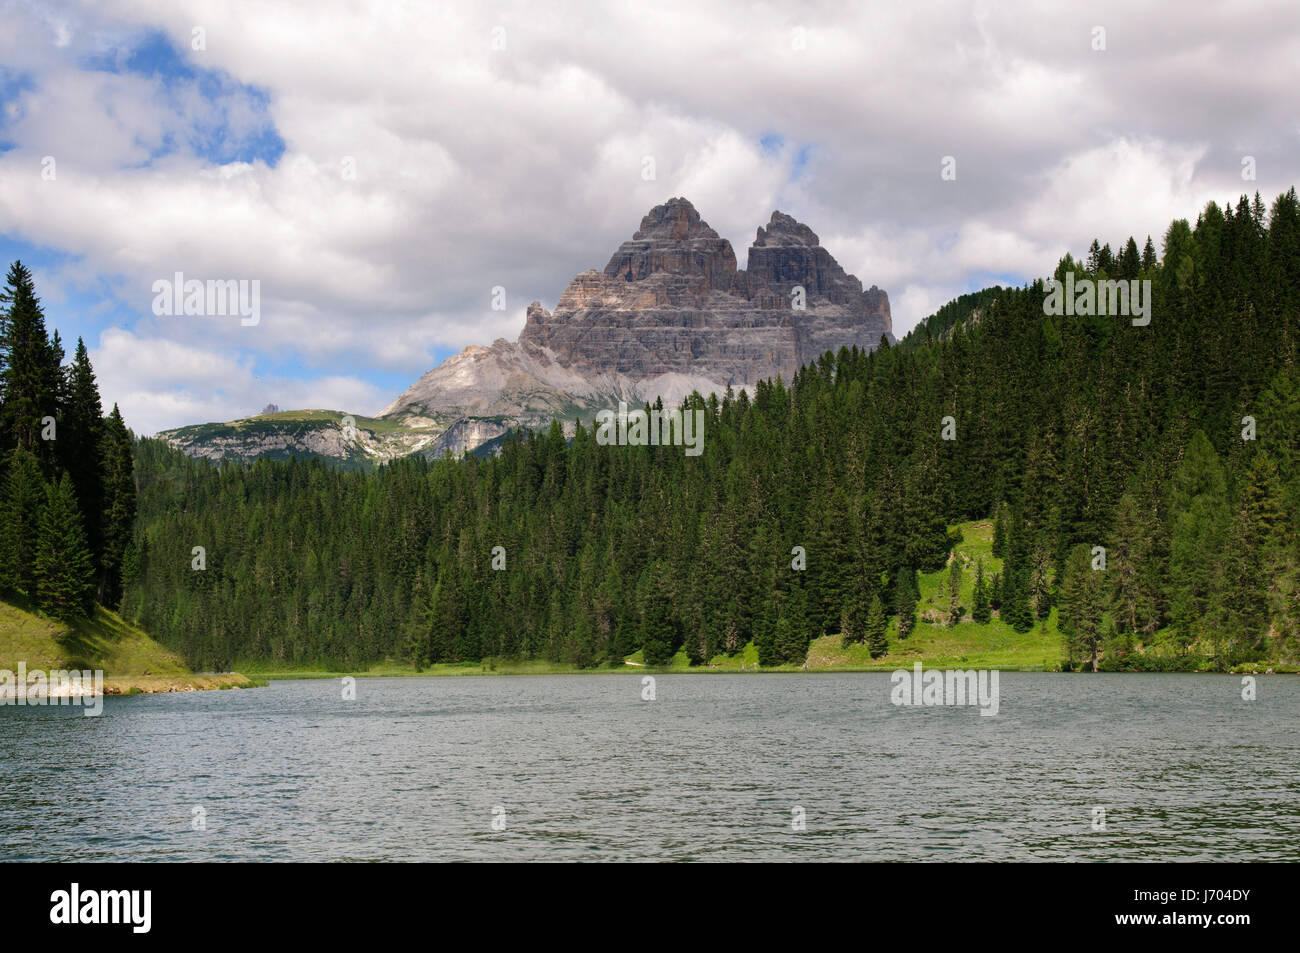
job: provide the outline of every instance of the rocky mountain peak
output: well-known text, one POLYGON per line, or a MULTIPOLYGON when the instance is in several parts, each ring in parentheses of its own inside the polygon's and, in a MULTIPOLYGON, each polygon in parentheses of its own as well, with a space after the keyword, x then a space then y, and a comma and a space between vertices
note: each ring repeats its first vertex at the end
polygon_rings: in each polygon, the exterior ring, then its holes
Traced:
POLYGON ((641 281, 657 273, 702 278, 707 289, 725 290, 730 287, 737 269, 736 256, 729 241, 723 239, 703 221, 691 203, 683 198, 674 198, 650 210, 632 239, 623 243, 610 259, 604 270, 605 276, 630 282, 641 281))
POLYGON ((857 278, 844 272, 809 227, 776 210, 749 250, 748 269, 740 271, 731 245, 704 222, 689 200, 674 198, 650 210, 633 237, 621 245, 602 272, 588 271, 577 275, 561 295, 553 314, 537 303, 529 306, 520 346, 585 375, 620 375, 649 393, 660 380, 690 378, 711 381, 718 390, 781 374, 789 379, 800 365, 847 344, 871 350, 890 329, 888 298, 880 291, 865 292, 857 278))
POLYGON ((685 198, 673 197, 663 204, 655 207, 643 217, 639 228, 633 237, 633 241, 648 240, 686 241, 698 238, 718 240, 718 234, 703 221, 691 202, 685 198))
POLYGON ((759 226, 754 244, 755 247, 784 246, 792 245, 807 246, 819 246, 818 236, 807 226, 799 222, 791 216, 777 210, 773 212, 767 228, 759 226))

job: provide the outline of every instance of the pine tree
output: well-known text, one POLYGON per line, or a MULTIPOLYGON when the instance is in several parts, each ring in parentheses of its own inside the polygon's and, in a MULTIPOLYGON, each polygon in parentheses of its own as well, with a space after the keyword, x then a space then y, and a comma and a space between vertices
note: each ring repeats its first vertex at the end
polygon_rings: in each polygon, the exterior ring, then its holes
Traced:
POLYGON ((135 481, 132 438, 116 404, 104 422, 100 451, 102 498, 101 510, 94 515, 100 526, 100 538, 102 542, 98 591, 98 598, 107 605, 116 606, 122 599, 125 551, 132 545, 137 506, 137 493, 135 481))
POLYGON ((925 468, 918 467, 910 481, 905 506, 907 525, 910 529, 905 556, 905 563, 926 571, 941 569, 946 563, 951 544, 948 534, 946 512, 940 487, 930 475, 936 471, 937 463, 931 458, 925 468))
POLYGON ((38 550, 40 518, 46 502, 47 490, 37 458, 27 450, 17 449, 8 453, 8 466, 0 502, 0 591, 13 592, 22 591, 32 598, 36 597, 36 558, 38 550))
POLYGON ((94 606, 94 577, 93 566, 71 478, 65 471, 57 483, 49 488, 45 505, 41 512, 34 566, 37 598, 41 608, 56 618, 70 621, 89 615, 94 606))
POLYGON ((1114 273, 1116 265, 1114 255, 1109 243, 1105 243, 1101 248, 1097 256, 1097 274, 1109 276, 1114 273))
POLYGON ((873 596, 866 622, 866 639, 872 659, 878 658, 887 652, 887 619, 885 615, 883 604, 878 594, 873 596))
MULTIPOLYGON (((100 397, 93 369, 83 340, 78 338, 74 359, 67 373, 67 404, 58 437, 59 456, 63 465, 71 475, 94 561, 99 568, 103 561, 103 528, 100 514, 104 505, 104 477, 102 455, 105 430, 100 397)), ((116 558, 120 562, 120 551, 116 558)))
POLYGON ((791 589, 777 622, 776 649, 777 656, 783 663, 802 663, 806 658, 809 641, 810 622, 807 609, 807 598, 801 585, 791 589))
POLYGON ((5 307, 4 340, 0 342, 0 349, 4 354, 3 406, 4 418, 0 425, 4 445, 20 447, 37 455, 47 468, 53 465, 53 449, 41 437, 43 418, 58 416, 61 350, 47 335, 43 314, 30 273, 20 262, 14 262, 8 273, 6 286, 0 294, 0 306, 5 307))
POLYGON ((1142 252, 1141 261, 1141 269, 1145 272, 1149 272, 1155 268, 1158 262, 1157 257, 1152 240, 1150 235, 1148 235, 1142 252))
POLYGON ((667 665, 675 654, 678 631, 672 610, 672 601, 667 588, 667 573, 663 565, 656 565, 646 581, 642 602, 643 606, 640 635, 642 644, 644 660, 647 665, 667 665))
POLYGON ((1140 256, 1135 239, 1130 236, 1122 252, 1118 263, 1119 277, 1125 280, 1135 279, 1139 276, 1142 265, 1140 256))
POLYGON ((423 575, 418 574, 411 593, 409 616, 405 627, 404 648, 405 657, 412 663, 413 670, 419 671, 425 663, 432 629, 434 609, 423 575))
POLYGON ((1099 240, 1094 239, 1089 249, 1086 261, 1086 269, 1091 273, 1096 274, 1100 267, 1101 251, 1099 240))
POLYGON ((448 558, 439 575, 430 599, 432 603, 429 648, 421 657, 432 663, 458 661, 455 654, 455 646, 462 629, 462 614, 459 576, 453 559, 448 558))
POLYGON ((1212 639, 1221 629, 1222 559, 1229 519, 1226 497, 1226 479, 1218 456, 1204 433, 1199 430, 1194 433, 1172 481, 1170 505, 1171 522, 1168 585, 1172 621, 1180 643, 1185 651, 1202 639, 1212 639))
POLYGON ((1102 640, 1106 597, 1106 585, 1102 571, 1092 569, 1090 546, 1078 544, 1070 551, 1060 588, 1058 626, 1064 637, 1066 654, 1072 668, 1075 659, 1088 661, 1093 672, 1097 671, 1099 652, 1102 640))
POLYGON ((1000 600, 1000 618, 1019 632, 1029 632, 1034 626, 1034 612, 1030 602, 1031 567, 1029 563, 1025 528, 1018 510, 1013 510, 1010 516, 1007 540, 1007 553, 1002 574, 1000 600))
POLYGON ((899 572, 895 589, 895 604, 898 636, 900 640, 906 640, 914 628, 918 596, 916 590, 915 571, 908 567, 899 572))
POLYGON ((960 621, 961 613, 960 593, 962 577, 962 571, 958 557, 954 554, 949 566, 949 570, 945 588, 945 625, 952 628, 960 621))
POLYGON ((1159 629, 1163 620, 1162 608, 1165 566, 1163 532, 1157 513, 1141 494, 1130 491, 1121 498, 1115 512, 1113 533, 1114 541, 1109 551, 1108 569, 1114 589, 1113 600, 1116 628, 1121 633, 1143 637, 1149 636, 1159 629))
MULTIPOLYGON (((1233 518, 1226 550, 1225 628, 1235 637, 1236 657, 1246 657, 1259 652, 1263 647, 1270 617, 1269 606, 1270 584, 1280 575, 1282 547, 1286 532, 1280 480, 1276 465, 1266 452, 1258 452, 1251 460, 1237 510, 1233 518)), ((1237 658, 1224 658, 1225 664, 1232 664, 1237 658)))
POLYGON ((855 587, 855 576, 860 568, 856 563, 848 541, 850 537, 849 513, 845 493, 837 486, 831 493, 824 507, 818 508, 814 531, 810 538, 816 539, 815 545, 810 549, 806 583, 812 596, 809 607, 809 620, 813 628, 820 632, 832 629, 855 587))
POLYGON ((872 590, 866 586, 857 586, 847 597, 847 602, 841 614, 841 643, 844 648, 855 643, 865 643, 867 636, 867 621, 870 610, 870 594, 872 590))

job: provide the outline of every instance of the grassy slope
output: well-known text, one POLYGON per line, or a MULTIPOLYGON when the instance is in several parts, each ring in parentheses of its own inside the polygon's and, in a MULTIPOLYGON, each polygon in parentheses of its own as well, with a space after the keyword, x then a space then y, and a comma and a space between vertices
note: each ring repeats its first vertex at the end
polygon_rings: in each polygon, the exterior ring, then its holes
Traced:
POLYGON ((8 602, 0 602, 0 669, 16 671, 20 661, 30 670, 88 669, 105 671, 106 683, 119 690, 166 691, 171 689, 206 688, 248 684, 249 680, 239 675, 193 676, 180 657, 157 643, 141 630, 102 607, 97 607, 94 617, 71 627, 8 602))
MULTIPOLYGON (((839 634, 815 639, 809 649, 808 668, 839 668, 892 669, 911 666, 917 660, 928 666, 979 667, 1040 670, 1057 668, 1061 659, 1061 638, 1056 625, 1056 611, 1026 634, 1019 633, 996 618, 983 626, 968 619, 972 602, 977 560, 983 561, 986 582, 1003 568, 1001 559, 992 557, 992 523, 986 520, 959 525, 964 540, 953 551, 963 570, 961 597, 966 619, 951 628, 918 621, 908 639, 899 640, 893 619, 888 630, 889 653, 873 660, 864 644, 842 648, 839 634)), ((921 600, 918 606, 918 620, 939 607, 938 591, 946 584, 948 569, 920 575, 921 600)))

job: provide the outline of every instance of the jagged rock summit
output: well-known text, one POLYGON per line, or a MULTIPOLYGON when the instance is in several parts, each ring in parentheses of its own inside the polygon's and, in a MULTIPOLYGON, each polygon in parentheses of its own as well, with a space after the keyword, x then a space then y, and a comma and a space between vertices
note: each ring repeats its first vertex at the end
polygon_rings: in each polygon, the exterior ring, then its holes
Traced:
POLYGON ((555 418, 589 417, 620 400, 676 403, 692 391, 719 392, 780 375, 789 380, 799 367, 845 345, 870 350, 893 333, 887 294, 844 271, 809 227, 779 210, 758 230, 742 271, 731 244, 707 224, 687 198, 672 198, 644 216, 637 231, 615 251, 602 271, 588 270, 572 278, 552 312, 536 301, 527 307, 525 325, 516 343, 499 338, 490 346, 473 345, 427 372, 381 413, 379 419, 394 427, 397 435, 381 438, 375 430, 367 454, 380 458, 411 450, 410 431, 423 435, 416 445, 428 455, 473 449, 516 426, 543 426, 555 418))
POLYGON ((688 200, 676 197, 645 215, 636 234, 616 251, 602 272, 586 271, 573 279, 551 314, 537 301, 529 306, 520 344, 550 350, 562 365, 577 370, 620 374, 654 391, 654 378, 671 373, 714 381, 718 390, 782 374, 788 379, 799 367, 829 350, 852 344, 870 350, 892 329, 887 294, 874 287, 864 292, 858 279, 845 273, 808 226, 779 211, 757 233, 745 270, 738 270, 732 245, 706 224, 688 200))

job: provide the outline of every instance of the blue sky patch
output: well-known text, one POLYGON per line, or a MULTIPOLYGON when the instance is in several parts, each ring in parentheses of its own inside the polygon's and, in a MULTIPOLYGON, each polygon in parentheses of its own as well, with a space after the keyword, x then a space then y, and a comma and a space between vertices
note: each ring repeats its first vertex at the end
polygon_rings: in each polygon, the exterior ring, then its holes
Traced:
POLYGON ((182 145, 195 155, 215 164, 262 161, 273 168, 285 151, 285 145, 270 116, 270 96, 265 90, 235 81, 226 71, 202 68, 193 63, 193 56, 181 51, 161 31, 149 31, 135 36, 129 45, 108 50, 81 59, 82 69, 140 76, 159 82, 164 99, 177 117, 186 117, 177 132, 168 132, 164 147, 151 156, 150 162, 175 151, 182 145), (195 91, 207 109, 194 111, 190 97, 195 91))

